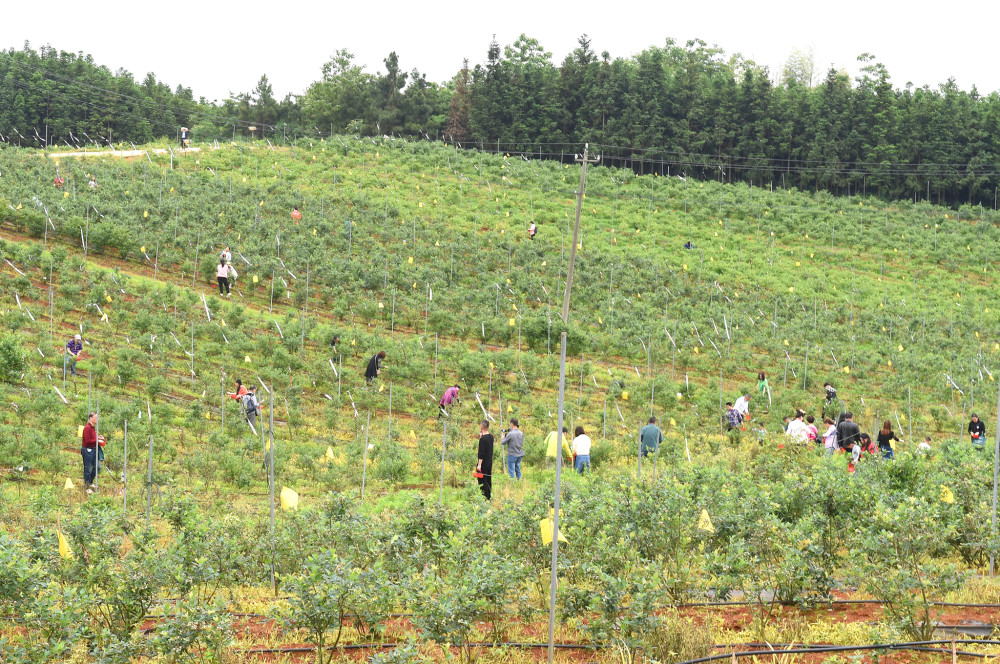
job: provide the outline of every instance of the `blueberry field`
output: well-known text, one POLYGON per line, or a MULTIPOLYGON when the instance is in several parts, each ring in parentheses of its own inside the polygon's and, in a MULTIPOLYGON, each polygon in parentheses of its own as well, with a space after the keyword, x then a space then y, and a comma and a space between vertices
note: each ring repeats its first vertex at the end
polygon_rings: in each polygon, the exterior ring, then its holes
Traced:
POLYGON ((153 143, 126 157, 0 148, 0 619, 0 662, 544 661, 551 550, 539 525, 552 507, 554 470, 542 441, 557 426, 560 334, 568 331, 565 425, 584 427, 593 441, 591 474, 563 473, 555 642, 557 662, 677 662, 747 650, 778 650, 759 659, 794 661, 934 661, 996 653, 1000 590, 989 564, 1000 548, 993 515, 993 446, 1000 361, 1000 299, 995 290, 1000 218, 994 210, 844 197, 591 166, 587 173, 568 327, 560 319, 580 177, 578 163, 388 138, 341 136, 332 140, 204 144, 184 153, 153 143), (847 456, 785 440, 782 421, 798 408, 820 420, 847 410, 873 438, 887 420, 899 438, 892 461, 868 454, 849 473, 847 456), (484 501, 474 478, 479 422, 486 417, 497 436, 516 417, 525 436, 524 480, 503 477, 503 449, 495 445, 492 502, 484 501), (95 410, 106 456, 92 494, 83 485, 79 430, 95 410), (252 428, 230 393, 237 379, 259 388, 263 411, 252 428), (724 404, 750 393, 752 421, 741 431, 727 432, 724 404), (665 439, 656 453, 639 460, 639 428, 657 416, 665 439), (215 283, 221 251, 229 246, 238 276, 224 297, 215 283), (973 411, 986 423, 986 449, 975 448, 966 432, 973 411), (65 344, 78 333, 84 346, 74 374, 67 370, 65 344), (460 386, 460 400, 439 418, 438 400, 449 385, 460 386), (387 353, 379 377, 366 385, 365 364, 379 350, 387 353), (938 649, 832 651, 830 647, 888 645, 938 649), (823 384, 835 385, 839 398, 827 404, 823 384))

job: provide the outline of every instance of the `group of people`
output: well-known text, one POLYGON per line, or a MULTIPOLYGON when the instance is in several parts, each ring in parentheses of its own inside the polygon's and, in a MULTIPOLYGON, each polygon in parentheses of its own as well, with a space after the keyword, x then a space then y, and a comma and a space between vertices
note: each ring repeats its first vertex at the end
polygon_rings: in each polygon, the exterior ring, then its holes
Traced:
MULTIPOLYGON (((816 417, 800 409, 792 416, 784 418, 784 432, 786 440, 794 444, 822 446, 825 455, 830 456, 840 453, 849 455, 848 472, 855 473, 858 462, 867 456, 879 456, 884 459, 894 459, 894 443, 903 441, 895 432, 889 419, 884 421, 874 440, 868 433, 864 433, 854 419, 853 413, 842 409, 836 419, 826 414, 831 412, 838 397, 836 389, 828 382, 824 384, 824 417, 818 427, 816 417)), ((743 431, 752 420, 749 410, 752 396, 744 393, 733 403, 727 401, 725 418, 729 431, 743 431)), ((984 446, 985 426, 974 413, 968 428, 973 445, 980 447, 984 446)), ((765 373, 758 372, 757 390, 763 395, 770 393, 765 373)), ((762 424, 755 422, 752 429, 761 441, 767 433, 762 424)), ((927 436, 918 446, 918 451, 924 453, 930 450, 931 437, 927 436)), ((778 447, 785 447, 783 442, 778 447)))
MULTIPOLYGON (((478 442, 477 463, 473 476, 477 479, 481 492, 486 500, 491 500, 492 490, 492 469, 495 438, 490 431, 490 421, 482 420, 476 438, 478 442)), ((513 479, 522 480, 522 463, 524 455, 524 437, 517 418, 511 418, 500 442, 506 451, 506 472, 513 479)), ((562 427, 562 456, 567 459, 572 459, 575 471, 580 474, 590 470, 590 457, 593 444, 583 426, 575 426, 573 441, 567 444, 568 432, 566 427, 562 427)), ((556 460, 559 450, 559 435, 557 431, 550 431, 543 444, 546 449, 546 456, 550 466, 556 460)))
POLYGON ((217 278, 220 296, 231 296, 231 285, 234 284, 238 274, 235 268, 232 264, 232 253, 228 245, 221 253, 219 259, 219 264, 217 267, 217 278))

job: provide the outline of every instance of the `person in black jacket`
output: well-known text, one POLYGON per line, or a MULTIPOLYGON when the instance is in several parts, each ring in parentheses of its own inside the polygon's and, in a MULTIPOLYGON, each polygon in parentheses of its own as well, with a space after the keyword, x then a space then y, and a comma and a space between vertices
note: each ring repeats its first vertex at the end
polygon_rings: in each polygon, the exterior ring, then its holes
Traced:
POLYGON ((976 413, 971 414, 971 420, 968 426, 968 430, 971 437, 971 441, 973 446, 978 449, 983 449, 985 445, 985 424, 981 421, 976 413))
POLYGON ((370 384, 379 374, 381 370, 381 364, 386 356, 386 351, 381 351, 372 356, 367 365, 365 374, 366 384, 370 384))
POLYGON ((478 443, 477 480, 484 496, 487 501, 491 501, 492 479, 492 465, 493 459, 494 437, 489 431, 489 421, 483 420, 480 425, 480 434, 478 438, 478 443))
POLYGON ((861 432, 859 427, 853 420, 853 413, 849 411, 844 414, 844 419, 837 427, 837 441, 840 448, 848 452, 851 451, 855 443, 860 441, 860 436, 861 432))
POLYGON ((894 452, 891 443, 894 440, 898 442, 903 442, 895 434, 892 429, 890 420, 886 420, 877 436, 878 447, 880 451, 885 459, 894 459, 894 452))

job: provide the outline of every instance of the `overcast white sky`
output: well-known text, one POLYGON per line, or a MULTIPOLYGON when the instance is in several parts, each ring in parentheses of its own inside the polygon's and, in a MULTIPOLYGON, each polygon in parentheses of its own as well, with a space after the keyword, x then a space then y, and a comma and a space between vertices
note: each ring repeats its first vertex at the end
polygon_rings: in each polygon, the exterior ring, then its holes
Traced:
POLYGON ((263 72, 269 75, 276 97, 302 92, 320 76, 320 67, 338 47, 352 51, 369 72, 381 72, 386 54, 395 49, 404 70, 419 69, 435 82, 450 79, 468 56, 471 65, 482 62, 494 32, 501 45, 512 43, 522 32, 538 39, 557 65, 576 45, 577 37, 587 32, 598 55, 606 49, 613 57, 630 55, 671 38, 681 44, 695 37, 768 66, 774 77, 793 48, 814 48, 818 75, 822 77, 830 65, 856 73, 856 55, 870 51, 889 69, 895 87, 937 85, 952 76, 963 90, 976 85, 982 95, 1000 89, 1000 69, 992 36, 1000 14, 1000 3, 956 0, 944 4, 846 0, 834 3, 775 0, 766 3, 738 2, 556 2, 534 1, 478 2, 447 0, 440 2, 352 2, 293 0, 266 4, 184 0, 156 3, 111 1, 92 4, 51 0, 38 6, 25 2, 7 3, 0 18, 0 48, 20 48, 27 39, 35 49, 46 43, 60 50, 89 52, 99 64, 129 70, 138 81, 150 71, 173 88, 180 83, 192 88, 195 96, 223 100, 228 94, 251 90, 263 72))

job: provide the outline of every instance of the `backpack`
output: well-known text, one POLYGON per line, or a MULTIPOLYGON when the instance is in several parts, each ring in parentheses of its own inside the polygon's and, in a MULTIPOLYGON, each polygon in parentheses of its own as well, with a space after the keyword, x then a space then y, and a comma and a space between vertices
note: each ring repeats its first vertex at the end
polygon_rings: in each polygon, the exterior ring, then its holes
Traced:
POLYGON ((254 395, 248 393, 242 397, 243 406, 248 417, 249 416, 259 414, 258 404, 254 395))

